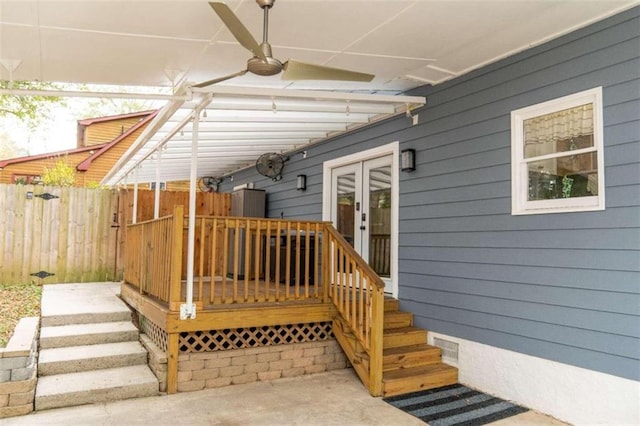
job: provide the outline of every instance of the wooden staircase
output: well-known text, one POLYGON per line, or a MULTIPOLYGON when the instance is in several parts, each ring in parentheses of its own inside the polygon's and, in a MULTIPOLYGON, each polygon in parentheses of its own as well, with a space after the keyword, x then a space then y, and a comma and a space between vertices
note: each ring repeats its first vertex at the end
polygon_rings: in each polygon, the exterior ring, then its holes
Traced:
MULTIPOLYGON (((440 349, 426 344, 427 338, 427 331, 413 326, 413 313, 399 311, 399 303, 397 299, 386 297, 384 303, 383 362, 383 396, 391 396, 429 389, 457 383, 458 374, 457 368, 442 363, 440 349)), ((344 321, 339 319, 335 322, 334 333, 349 359, 361 378, 367 376, 359 373, 369 370, 369 357, 359 344, 344 321)))

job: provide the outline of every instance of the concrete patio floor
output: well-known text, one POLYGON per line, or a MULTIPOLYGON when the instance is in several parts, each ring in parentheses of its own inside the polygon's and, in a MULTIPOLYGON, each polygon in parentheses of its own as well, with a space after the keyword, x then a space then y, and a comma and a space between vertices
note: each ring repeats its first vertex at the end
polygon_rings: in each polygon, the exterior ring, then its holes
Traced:
MULTIPOLYGON (((383 425, 425 425, 421 421, 386 403, 380 398, 371 397, 350 368, 326 373, 267 382, 260 382, 192 392, 41 411, 20 417, 1 419, 2 426, 27 425, 133 425, 137 424, 162 425, 383 425)), ((494 423, 504 425, 560 425, 563 423, 537 413, 530 412, 494 423)))

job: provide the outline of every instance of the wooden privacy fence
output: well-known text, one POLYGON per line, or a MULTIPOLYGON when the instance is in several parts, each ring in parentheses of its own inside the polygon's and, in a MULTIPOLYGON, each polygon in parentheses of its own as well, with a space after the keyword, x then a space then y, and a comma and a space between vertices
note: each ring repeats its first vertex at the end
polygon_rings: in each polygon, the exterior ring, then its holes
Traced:
POLYGON ((0 184, 0 284, 11 284, 33 282, 82 282, 115 280, 116 276, 116 228, 111 227, 113 216, 117 206, 116 194, 112 190, 0 184))

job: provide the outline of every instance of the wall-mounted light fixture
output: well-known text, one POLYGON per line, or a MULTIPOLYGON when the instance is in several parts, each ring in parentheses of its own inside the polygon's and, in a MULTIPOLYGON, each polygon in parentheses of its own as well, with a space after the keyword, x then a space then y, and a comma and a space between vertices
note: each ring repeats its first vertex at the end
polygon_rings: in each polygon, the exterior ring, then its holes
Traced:
POLYGON ((306 180, 307 176, 303 174, 299 175, 297 175, 296 188, 298 190, 306 191, 306 180))
POLYGON ((401 151, 401 171, 408 172, 415 170, 415 149, 406 149, 401 151))

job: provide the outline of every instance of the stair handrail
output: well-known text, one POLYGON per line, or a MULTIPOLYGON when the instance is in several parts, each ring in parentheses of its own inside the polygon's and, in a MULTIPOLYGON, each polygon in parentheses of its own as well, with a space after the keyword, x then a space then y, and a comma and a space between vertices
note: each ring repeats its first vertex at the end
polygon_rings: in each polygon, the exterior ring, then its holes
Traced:
POLYGON ((356 251, 331 223, 325 222, 325 229, 326 241, 324 245, 325 258, 328 264, 324 274, 324 288, 336 308, 338 313, 369 357, 368 378, 360 377, 368 385, 371 395, 379 397, 382 393, 383 346, 384 300, 384 282, 373 269, 356 251))

